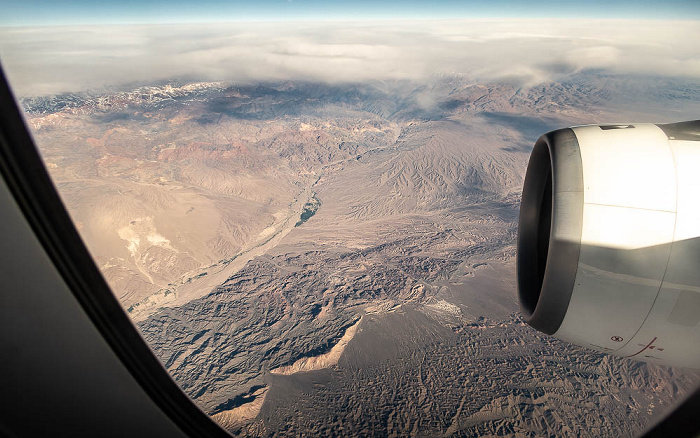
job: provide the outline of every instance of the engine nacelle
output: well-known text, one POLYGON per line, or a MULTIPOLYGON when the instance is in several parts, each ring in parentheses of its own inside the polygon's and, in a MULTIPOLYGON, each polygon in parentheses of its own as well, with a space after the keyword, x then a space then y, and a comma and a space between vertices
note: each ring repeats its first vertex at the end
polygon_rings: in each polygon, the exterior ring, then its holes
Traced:
POLYGON ((519 296, 524 320, 538 330, 576 344, 616 355, 686 367, 700 368, 700 120, 666 125, 642 124, 596 125, 568 128, 545 134, 536 142, 527 169, 520 212, 517 263, 519 296))

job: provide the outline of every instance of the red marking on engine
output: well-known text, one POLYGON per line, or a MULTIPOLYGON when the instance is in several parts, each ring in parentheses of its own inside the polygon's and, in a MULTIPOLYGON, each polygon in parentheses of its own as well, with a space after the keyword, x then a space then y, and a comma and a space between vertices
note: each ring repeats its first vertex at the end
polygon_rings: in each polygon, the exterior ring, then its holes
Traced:
POLYGON ((657 347, 652 344, 656 341, 657 337, 654 337, 649 343, 645 345, 641 344, 637 344, 644 347, 641 350, 634 354, 625 357, 632 357, 637 355, 641 353, 647 349, 652 349, 656 348, 660 351, 664 350, 657 347))

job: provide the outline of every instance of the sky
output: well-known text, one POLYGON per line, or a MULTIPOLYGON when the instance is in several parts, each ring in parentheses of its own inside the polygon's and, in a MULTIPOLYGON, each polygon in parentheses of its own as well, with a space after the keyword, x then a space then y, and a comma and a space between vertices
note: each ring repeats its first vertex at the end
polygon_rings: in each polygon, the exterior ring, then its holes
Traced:
POLYGON ((590 18, 653 19, 700 19, 700 0, 585 0, 576 1, 558 0, 440 0, 428 1, 406 0, 214 0, 185 1, 181 0, 0 0, 0 26, 74 25, 105 24, 136 24, 283 20, 412 19, 501 18, 590 18))

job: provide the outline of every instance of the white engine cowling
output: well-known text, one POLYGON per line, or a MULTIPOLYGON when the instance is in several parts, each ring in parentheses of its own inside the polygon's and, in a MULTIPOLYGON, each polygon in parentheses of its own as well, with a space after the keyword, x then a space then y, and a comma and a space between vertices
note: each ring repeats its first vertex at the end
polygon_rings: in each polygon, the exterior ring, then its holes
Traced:
POLYGON ((700 368, 700 120, 666 125, 636 124, 582 126, 559 130, 543 135, 533 149, 525 180, 520 213, 517 263, 519 296, 524 320, 536 329, 582 346, 622 356, 685 367, 700 368))

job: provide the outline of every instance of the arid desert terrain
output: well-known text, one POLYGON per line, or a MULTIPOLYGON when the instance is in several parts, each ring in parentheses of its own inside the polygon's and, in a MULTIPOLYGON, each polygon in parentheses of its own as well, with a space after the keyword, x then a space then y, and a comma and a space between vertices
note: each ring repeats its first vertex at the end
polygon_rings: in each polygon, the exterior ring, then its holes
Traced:
POLYGON ((453 74, 424 80, 337 84, 291 81, 239 84, 227 82, 171 82, 97 93, 65 94, 21 99, 28 123, 57 186, 79 230, 115 294, 171 375, 197 404, 229 430, 245 436, 633 436, 697 384, 697 373, 598 354, 542 335, 524 324, 519 316, 515 280, 515 245, 522 180, 534 140, 549 130, 578 124, 624 122, 668 122, 696 118, 700 104, 700 83, 653 77, 621 77, 587 70, 555 81, 525 87, 506 82, 474 82, 453 74))

